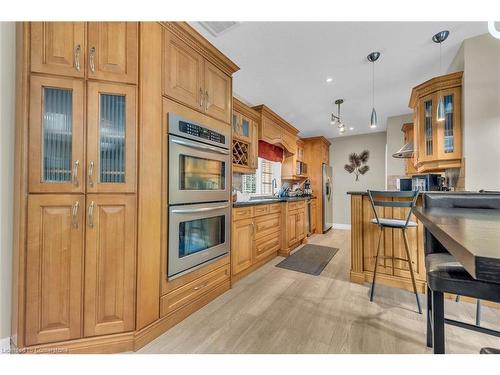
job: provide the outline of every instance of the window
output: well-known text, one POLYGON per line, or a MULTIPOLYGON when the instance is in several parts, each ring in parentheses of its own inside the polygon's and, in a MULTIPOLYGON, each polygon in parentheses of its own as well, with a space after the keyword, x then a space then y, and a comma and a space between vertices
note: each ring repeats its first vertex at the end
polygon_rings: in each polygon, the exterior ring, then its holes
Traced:
POLYGON ((269 196, 278 192, 277 190, 281 185, 281 163, 269 161, 258 157, 258 168, 255 174, 248 174, 242 175, 242 192, 255 196, 269 196), (273 189, 273 180, 276 180, 276 188, 273 189))

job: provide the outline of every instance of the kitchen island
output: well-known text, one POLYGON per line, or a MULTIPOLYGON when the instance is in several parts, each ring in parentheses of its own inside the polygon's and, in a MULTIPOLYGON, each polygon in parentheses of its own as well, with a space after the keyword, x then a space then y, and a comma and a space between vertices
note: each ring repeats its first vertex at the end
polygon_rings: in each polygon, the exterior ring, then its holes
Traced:
MULTIPOLYGON (((370 222, 375 217, 366 191, 356 191, 346 193, 351 195, 351 260, 350 281, 357 283, 372 282, 379 231, 377 225, 370 222)), ((379 259, 377 274, 377 283, 413 291, 410 273, 407 262, 395 259, 379 259)), ((408 228, 407 232, 411 256, 416 279, 417 290, 421 293, 425 293, 426 281, 424 254, 424 226, 412 215, 410 220, 417 221, 419 226, 412 228, 408 228)), ((382 237, 381 250, 380 254, 382 258, 387 257, 406 258, 403 236, 401 230, 386 228, 382 237)), ((406 219, 409 208, 378 207, 379 216, 406 219)), ((417 206, 422 206, 422 197, 418 196, 417 206)), ((387 198, 392 201, 396 198, 387 198)))

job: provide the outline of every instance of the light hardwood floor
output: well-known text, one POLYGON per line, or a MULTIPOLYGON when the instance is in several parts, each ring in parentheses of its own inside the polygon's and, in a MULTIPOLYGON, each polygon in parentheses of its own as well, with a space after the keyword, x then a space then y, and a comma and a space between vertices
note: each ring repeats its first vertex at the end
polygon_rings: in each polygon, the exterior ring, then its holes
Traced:
MULTIPOLYGON (((318 277, 275 267, 283 258, 278 257, 235 284, 233 288, 141 349, 138 353, 432 353, 425 345, 425 314, 419 315, 416 311, 415 297, 412 293, 393 288, 377 285, 374 303, 369 303, 369 285, 360 285, 349 282, 350 254, 350 231, 332 230, 325 235, 314 235, 309 242, 317 244, 336 247, 341 249, 318 277)), ((447 353, 478 353, 482 346, 500 347, 500 339, 450 326, 446 326, 447 353)), ((448 316, 471 322, 475 319, 475 304, 446 301, 445 310, 448 316)), ((500 329, 500 310, 483 307, 483 326, 500 329)), ((421 296, 421 300, 425 308, 425 296, 421 296)))

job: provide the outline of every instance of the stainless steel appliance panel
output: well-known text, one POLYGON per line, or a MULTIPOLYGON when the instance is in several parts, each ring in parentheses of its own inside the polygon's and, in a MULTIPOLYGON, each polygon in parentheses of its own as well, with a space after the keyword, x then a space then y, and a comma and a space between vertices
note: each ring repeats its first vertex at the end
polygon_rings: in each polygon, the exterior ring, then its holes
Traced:
POLYGON ((230 167, 230 158, 229 151, 221 148, 179 137, 174 135, 169 135, 169 204, 177 204, 216 201, 225 201, 229 200, 230 194, 229 179, 230 167))
POLYGON ((333 185, 332 180, 333 172, 333 168, 324 163, 323 162, 322 169, 322 178, 323 200, 322 204, 323 218, 323 232, 327 231, 332 227, 333 223, 333 214, 332 191, 333 185))
POLYGON ((217 202, 204 204, 169 206, 169 222, 168 274, 169 279, 175 278, 217 259, 230 252, 230 204, 226 202, 217 202))

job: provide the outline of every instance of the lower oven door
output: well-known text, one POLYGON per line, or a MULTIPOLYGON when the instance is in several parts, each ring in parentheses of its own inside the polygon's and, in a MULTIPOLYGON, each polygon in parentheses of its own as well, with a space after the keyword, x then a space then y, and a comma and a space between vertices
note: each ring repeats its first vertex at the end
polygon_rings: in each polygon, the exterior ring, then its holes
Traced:
POLYGON ((169 204, 178 204, 204 202, 227 201, 230 195, 229 185, 230 159, 229 151, 226 149, 179 137, 170 134, 169 139, 169 204))
POLYGON ((220 202, 216 203, 169 206, 169 239, 167 275, 170 280, 229 253, 230 247, 230 206, 228 202, 220 202))

